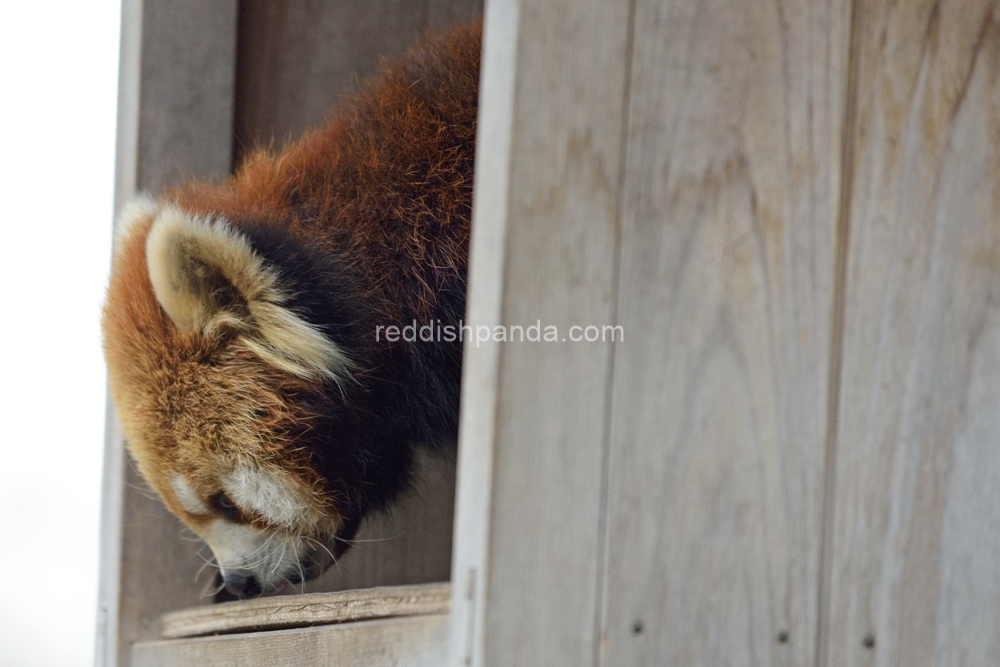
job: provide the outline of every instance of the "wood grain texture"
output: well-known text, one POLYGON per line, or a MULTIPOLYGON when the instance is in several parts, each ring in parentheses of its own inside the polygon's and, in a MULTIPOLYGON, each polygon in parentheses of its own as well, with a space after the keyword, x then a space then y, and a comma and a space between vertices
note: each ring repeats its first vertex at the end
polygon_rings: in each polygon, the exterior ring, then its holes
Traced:
POLYGON ((163 616, 161 636, 166 639, 225 633, 257 631, 349 622, 380 618, 449 613, 451 591, 449 583, 439 583, 410 586, 379 587, 333 593, 321 593, 263 598, 205 606, 168 613, 163 616))
POLYGON ((305 592, 336 591, 370 587, 447 581, 450 577, 455 495, 455 459, 433 456, 419 451, 415 486, 384 514, 367 518, 355 538, 351 549, 320 578, 305 585, 305 592))
POLYGON ((837 480, 827 665, 983 665, 1000 663, 1000 382, 1000 4, 992 0, 900 3, 864 0, 857 4, 855 70, 857 89, 853 160, 848 165, 853 184, 846 294, 842 391, 838 425, 837 480), (875 645, 862 644, 869 634, 875 645))
MULTIPOLYGON (((123 3, 121 70, 115 199, 118 206, 139 191, 155 191, 183 177, 219 178, 228 174, 231 152, 236 12, 235 0, 206 4, 190 0, 151 0, 123 3)), ((101 576, 96 659, 99 666, 129 666, 132 642, 158 637, 159 617, 163 611, 198 604, 211 577, 195 578, 203 561, 198 554, 202 545, 181 538, 184 528, 152 494, 125 457, 121 433, 110 410, 103 488, 101 576)))
POLYGON ((332 2, 317 0, 291 0, 280 2, 265 0, 241 0, 239 23, 239 62, 234 146, 237 165, 245 151, 256 146, 268 146, 273 141, 279 145, 321 122, 334 104, 345 94, 352 92, 359 80, 376 72, 380 58, 403 52, 427 29, 470 19, 482 13, 482 0, 351 0, 332 2))
POLYGON ((236 58, 236 0, 226 0, 207 5, 195 0, 145 0, 143 4, 142 25, 137 184, 139 190, 155 193, 167 185, 191 178, 216 179, 228 175, 231 166, 236 58))
MULTIPOLYGON (((469 314, 472 325, 553 325, 565 338, 571 325, 604 325, 611 320, 628 32, 628 1, 497 1, 487 8, 475 205, 469 314)), ((456 586, 462 587, 462 616, 457 619, 451 664, 502 665, 591 665, 594 655, 606 395, 610 369, 610 345, 562 342, 475 345, 467 343, 463 413, 460 481, 464 498, 479 497, 461 510, 457 549, 456 586)))
POLYGON ((444 614, 368 621, 310 628, 138 643, 132 653, 134 667, 190 667, 194 665, 210 665, 214 667, 268 667, 292 665, 300 667, 438 667, 444 663, 448 621, 444 614))
POLYGON ((601 665, 811 665, 815 660, 831 327, 839 189, 840 138, 848 35, 845 3, 807 0, 657 2, 637 0, 625 176, 618 320, 627 338, 616 346, 610 440, 609 527, 601 665))

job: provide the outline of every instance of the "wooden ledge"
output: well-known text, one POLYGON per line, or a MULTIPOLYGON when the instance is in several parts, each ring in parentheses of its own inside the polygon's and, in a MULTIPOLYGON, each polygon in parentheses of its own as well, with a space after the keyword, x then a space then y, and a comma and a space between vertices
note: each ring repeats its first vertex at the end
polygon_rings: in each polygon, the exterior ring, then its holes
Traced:
POLYGON ((213 666, 268 667, 291 665, 298 667, 335 667, 361 664, 367 667, 440 667, 447 664, 449 616, 444 614, 377 619, 304 628, 139 642, 132 645, 131 667, 182 667, 213 666))
POLYGON ((382 618, 448 613, 450 609, 451 586, 448 582, 427 584, 371 588, 330 593, 318 593, 272 597, 197 607, 168 613, 162 616, 161 636, 166 639, 312 626, 382 618))

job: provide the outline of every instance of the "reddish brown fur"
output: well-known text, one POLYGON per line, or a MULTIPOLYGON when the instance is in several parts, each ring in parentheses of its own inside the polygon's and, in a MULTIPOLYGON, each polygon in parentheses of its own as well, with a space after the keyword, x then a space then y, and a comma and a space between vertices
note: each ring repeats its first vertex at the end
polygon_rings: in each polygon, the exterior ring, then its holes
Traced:
POLYGON ((196 183, 171 193, 184 209, 196 212, 221 215, 237 220, 248 216, 289 229, 329 252, 342 251, 363 271, 367 288, 386 321, 397 321, 411 313, 419 320, 428 318, 438 288, 466 272, 471 201, 472 160, 451 148, 457 141, 474 141, 481 28, 479 24, 453 30, 397 60, 382 65, 382 77, 371 81, 334 113, 326 127, 307 135, 276 156, 260 150, 251 156, 233 180, 220 187, 196 183), (429 89, 420 74, 424 68, 443 68, 453 73, 453 79, 429 89))
MULTIPOLYGON (((275 155, 258 150, 232 179, 221 185, 190 184, 168 193, 166 199, 195 214, 224 217, 238 229, 243 221, 282 228, 312 247, 348 259, 352 273, 360 277, 366 305, 379 321, 407 323, 432 316, 441 286, 464 281, 467 260, 472 170, 471 155, 454 150, 455 143, 474 141, 481 25, 452 29, 382 68, 382 74, 336 110, 326 125, 275 155), (421 71, 450 71, 448 80, 421 77, 421 71)), ((297 434, 309 429, 316 416, 287 397, 316 390, 309 382, 272 368, 225 336, 178 331, 157 302, 147 270, 145 244, 151 220, 132 229, 117 248, 104 315, 105 350, 112 394, 139 469, 173 511, 195 526, 204 519, 185 513, 169 489, 170 471, 182 471, 203 498, 219 488, 220 454, 292 471, 314 492, 316 505, 325 508, 332 526, 340 521, 336 505, 294 444, 297 434), (205 462, 219 460, 214 469, 205 462)))
POLYGON ((211 453, 221 447, 245 446, 241 455, 296 471, 300 478, 322 492, 317 480, 297 457, 293 445, 296 434, 307 428, 313 417, 283 398, 290 392, 303 389, 304 382, 261 363, 250 351, 230 346, 225 338, 208 338, 196 333, 179 333, 156 302, 146 267, 144 229, 140 229, 122 241, 110 283, 104 320, 105 346, 112 395, 139 470, 164 499, 172 511, 198 522, 203 518, 190 516, 175 502, 169 490, 169 473, 180 472, 207 498, 218 489, 222 471, 205 465, 219 459, 211 453), (243 423, 246 413, 233 413, 238 403, 253 409, 249 424, 243 423), (263 440, 244 437, 248 427, 263 440), (209 365, 203 361, 214 356, 220 362, 209 365))

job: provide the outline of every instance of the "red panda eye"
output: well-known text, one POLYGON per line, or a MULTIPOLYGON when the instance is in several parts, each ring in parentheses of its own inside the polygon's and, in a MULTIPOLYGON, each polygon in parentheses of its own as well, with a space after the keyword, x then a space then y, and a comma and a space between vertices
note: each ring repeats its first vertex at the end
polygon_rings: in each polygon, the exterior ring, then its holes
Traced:
POLYGON ((233 522, 241 520, 241 513, 233 501, 225 493, 221 491, 212 497, 212 504, 224 518, 233 522))

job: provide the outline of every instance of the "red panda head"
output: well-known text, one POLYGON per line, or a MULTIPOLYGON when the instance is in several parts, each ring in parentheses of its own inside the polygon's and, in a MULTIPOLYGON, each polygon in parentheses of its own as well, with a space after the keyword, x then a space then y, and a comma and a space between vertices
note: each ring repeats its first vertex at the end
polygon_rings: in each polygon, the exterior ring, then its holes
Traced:
MULTIPOLYGON (((229 588, 250 596, 318 575, 331 562, 339 541, 351 538, 362 513, 350 488, 326 470, 314 444, 319 439, 345 461, 357 443, 338 444, 338 427, 331 419, 353 388, 356 364, 345 344, 352 318, 341 304, 326 305, 326 322, 310 321, 303 288, 267 257, 267 231, 237 228, 225 219, 194 215, 175 206, 139 202, 124 212, 103 321, 110 387, 131 453, 140 471, 170 509, 211 546, 229 588)), ((346 440, 352 438, 349 419, 341 424, 346 440)), ((323 267, 312 267, 311 274, 323 276, 323 267)), ((349 289, 335 284, 330 291, 349 289)))

